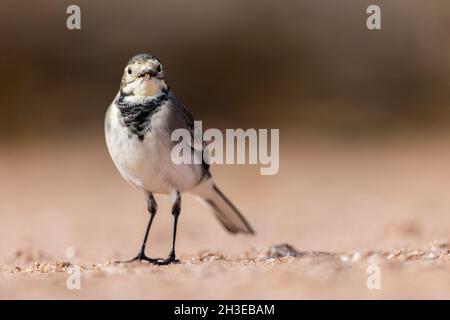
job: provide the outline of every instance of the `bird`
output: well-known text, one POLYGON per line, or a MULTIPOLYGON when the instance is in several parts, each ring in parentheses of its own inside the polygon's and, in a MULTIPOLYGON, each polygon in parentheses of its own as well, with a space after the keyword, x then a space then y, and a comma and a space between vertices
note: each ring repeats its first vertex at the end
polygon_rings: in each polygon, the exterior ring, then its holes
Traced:
POLYGON ((149 217, 140 251, 135 258, 123 262, 141 261, 157 265, 166 265, 180 262, 176 257, 175 249, 178 220, 181 210, 181 193, 190 193, 211 208, 215 216, 227 231, 233 234, 255 234, 254 230, 237 208, 222 192, 214 182, 208 163, 202 155, 204 144, 199 148, 190 147, 194 156, 202 159, 191 164, 187 163, 176 164, 171 158, 171 151, 175 143, 171 138, 172 132, 177 129, 187 129, 193 141, 199 137, 194 131, 194 119, 192 115, 171 90, 166 80, 164 68, 159 59, 149 53, 141 53, 132 57, 125 66, 119 90, 106 112, 104 128, 107 148, 114 164, 123 178, 133 186, 144 193, 149 217), (157 205, 154 194, 168 194, 172 205, 171 212, 173 217, 172 243, 170 252, 167 258, 149 258, 145 252, 149 233, 157 211, 157 205))

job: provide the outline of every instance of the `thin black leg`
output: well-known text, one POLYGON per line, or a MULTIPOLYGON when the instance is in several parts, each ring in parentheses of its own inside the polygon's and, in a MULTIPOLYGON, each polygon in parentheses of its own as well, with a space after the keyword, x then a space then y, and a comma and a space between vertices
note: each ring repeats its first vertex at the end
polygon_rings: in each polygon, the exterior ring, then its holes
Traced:
POLYGON ((180 192, 176 191, 176 197, 174 203, 172 207, 172 212, 174 219, 173 229, 172 246, 169 256, 166 259, 162 260, 158 260, 156 263, 159 265, 167 265, 173 263, 179 263, 179 261, 176 257, 175 248, 178 219, 181 211, 181 196, 180 192))
POLYGON ((147 204, 147 208, 150 215, 150 218, 148 223, 147 226, 144 238, 140 251, 136 257, 130 260, 124 262, 145 261, 147 261, 151 263, 157 263, 158 259, 156 259, 150 258, 145 255, 145 250, 148 237, 151 227, 152 224, 157 211, 157 204, 154 198, 152 193, 147 193, 146 196, 147 204))

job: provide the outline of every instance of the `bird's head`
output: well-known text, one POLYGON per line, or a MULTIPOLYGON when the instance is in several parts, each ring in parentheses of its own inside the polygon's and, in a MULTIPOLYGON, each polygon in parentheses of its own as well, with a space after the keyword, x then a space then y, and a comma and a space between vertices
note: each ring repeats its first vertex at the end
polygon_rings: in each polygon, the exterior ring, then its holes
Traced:
POLYGON ((160 93, 165 92, 169 89, 165 79, 163 67, 159 60, 155 57, 149 54, 138 54, 129 60, 125 68, 120 87, 121 93, 128 96, 145 97, 157 96, 160 93))

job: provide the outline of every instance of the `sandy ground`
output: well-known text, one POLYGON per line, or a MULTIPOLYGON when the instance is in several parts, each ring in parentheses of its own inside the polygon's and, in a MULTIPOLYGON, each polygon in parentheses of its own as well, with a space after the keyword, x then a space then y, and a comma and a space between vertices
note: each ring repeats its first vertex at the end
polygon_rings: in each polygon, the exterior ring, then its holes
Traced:
MULTIPOLYGON (((137 253, 147 220, 143 196, 122 180, 110 160, 102 139, 70 139, 68 148, 57 138, 31 145, 23 143, 2 147, 0 162, 0 299, 24 298, 65 299, 107 298, 257 299, 346 298, 450 298, 450 192, 450 150, 446 142, 448 136, 437 135, 429 138, 404 138, 388 142, 343 143, 326 141, 304 136, 300 139, 282 139, 280 173, 273 177, 260 176, 257 166, 215 166, 213 170, 217 183, 245 214, 257 230, 256 237, 232 236, 226 233, 205 208, 189 195, 184 196, 177 247, 181 264, 161 267, 145 264, 115 265, 114 260, 131 258, 137 253), (381 290, 367 289, 367 268, 377 264, 381 273, 381 290), (81 290, 69 290, 66 285, 69 270, 78 266, 81 271, 81 290), (273 248, 286 243, 297 249, 273 248)), ((170 246, 171 218, 167 197, 158 196, 159 211, 148 245, 148 255, 165 257, 170 246)))

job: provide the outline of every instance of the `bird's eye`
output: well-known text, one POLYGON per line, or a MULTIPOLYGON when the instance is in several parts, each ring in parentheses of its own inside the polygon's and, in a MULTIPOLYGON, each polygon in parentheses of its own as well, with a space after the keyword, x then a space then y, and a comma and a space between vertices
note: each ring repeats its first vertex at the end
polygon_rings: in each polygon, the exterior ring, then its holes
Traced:
POLYGON ((129 75, 133 72, 132 71, 131 68, 128 68, 128 71, 127 71, 129 75))
POLYGON ((162 69, 160 63, 157 67, 157 72, 161 72, 162 69))

